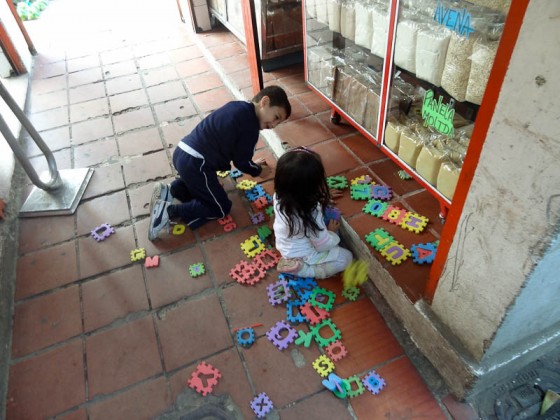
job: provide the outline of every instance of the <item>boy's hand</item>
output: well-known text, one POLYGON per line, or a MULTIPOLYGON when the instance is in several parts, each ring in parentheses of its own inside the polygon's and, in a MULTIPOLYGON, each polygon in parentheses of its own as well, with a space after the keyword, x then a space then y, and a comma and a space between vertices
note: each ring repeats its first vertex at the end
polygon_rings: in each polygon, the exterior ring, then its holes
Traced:
POLYGON ((333 232, 337 232, 340 226, 340 222, 335 220, 330 220, 327 227, 328 230, 333 232))
POLYGON ((259 175, 260 178, 266 179, 270 177, 272 172, 271 168, 266 163, 262 164, 261 165, 261 172, 259 175))
POLYGON ((254 161, 255 163, 260 165, 261 166, 268 166, 268 164, 265 158, 260 158, 254 161))

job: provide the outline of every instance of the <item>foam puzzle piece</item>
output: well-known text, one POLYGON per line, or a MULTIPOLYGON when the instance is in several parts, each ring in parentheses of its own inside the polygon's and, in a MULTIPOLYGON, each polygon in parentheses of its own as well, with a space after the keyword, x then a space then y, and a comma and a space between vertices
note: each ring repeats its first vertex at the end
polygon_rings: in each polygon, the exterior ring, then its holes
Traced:
POLYGON ((261 241, 264 242, 272 233, 272 231, 268 226, 264 225, 262 226, 260 226, 257 230, 258 235, 261 241))
POLYGON ((260 269, 260 268, 249 262, 243 260, 235 266, 230 271, 230 276, 239 283, 242 284, 253 285, 264 278, 266 274, 266 271, 260 269))
POLYGON ((265 216, 264 212, 258 212, 251 215, 250 216, 250 217, 252 224, 257 224, 261 223, 265 221, 265 216))
POLYGON ((362 210, 364 213, 369 214, 376 217, 382 217, 382 216, 385 212, 387 210, 388 204, 379 200, 375 199, 373 199, 368 201, 362 210))
POLYGON ((317 282, 312 278, 306 278, 296 277, 288 280, 290 286, 294 292, 303 303, 307 302, 310 296, 313 291, 317 286, 317 282))
POLYGON ((325 355, 321 355, 314 361, 312 365, 319 375, 323 377, 327 377, 329 373, 331 373, 335 368, 335 366, 333 362, 325 355))
POLYGON ((331 319, 327 319, 318 324, 312 327, 311 331, 313 332, 315 340, 320 347, 326 347, 332 343, 336 341, 341 339, 341 332, 332 321, 331 319), (321 335, 321 332, 325 329, 330 329, 332 334, 330 337, 326 338, 321 335))
POLYGON ((366 388, 375 395, 379 394, 380 391, 384 388, 386 384, 384 379, 379 376, 375 371, 370 371, 363 379, 362 377, 362 382, 365 388, 366 388))
POLYGON ((258 418, 262 418, 266 416, 274 407, 272 402, 266 393, 262 392, 256 396, 252 401, 251 399, 250 405, 255 414, 258 418))
POLYGON ((315 306, 308 302, 301 307, 300 311, 305 317, 311 325, 315 325, 331 316, 330 313, 326 310, 315 306))
POLYGON ((343 288, 345 289, 362 285, 367 280, 369 265, 365 260, 353 260, 343 272, 343 288))
POLYGON ((146 268, 151 268, 160 266, 159 265, 159 256, 157 255, 153 257, 146 257, 145 262, 144 264, 146 268))
POLYGON ((331 220, 340 221, 341 219, 341 212, 338 208, 330 206, 327 206, 324 212, 324 217, 325 225, 329 226, 328 225, 328 224, 331 220))
POLYGON ((287 302, 286 306, 287 312, 287 319, 290 323, 295 324, 300 324, 307 321, 307 318, 302 314, 300 309, 301 303, 299 300, 293 300, 287 302))
POLYGON ((257 184, 257 182, 250 180, 244 179, 246 180, 242 180, 236 184, 236 188, 241 190, 248 191, 254 188, 257 184))
POLYGON ((316 287, 311 293, 309 297, 308 302, 312 305, 330 312, 334 303, 336 297, 335 293, 329 290, 320 287, 316 287), (323 302, 324 299, 326 299, 326 302, 323 302))
POLYGON ((222 376, 218 369, 215 368, 211 365, 205 362, 201 362, 193 373, 188 381, 188 386, 204 396, 211 392, 218 382, 218 379, 222 376), (201 377, 201 375, 204 379, 204 382, 201 377))
POLYGON ((228 232, 235 229, 237 227, 234 221, 233 220, 231 215, 227 215, 226 217, 219 219, 218 218, 218 223, 223 226, 224 231, 228 232))
POLYGON ((95 240, 99 242, 104 240, 111 235, 115 233, 115 231, 110 224, 106 223, 104 223, 93 230, 91 231, 91 235, 95 240))
POLYGON ((356 287, 350 287, 348 288, 344 288, 341 293, 347 300, 352 301, 356 301, 360 293, 360 289, 356 287))
POLYGON ((397 173, 398 176, 403 180, 411 180, 412 178, 412 176, 408 174, 405 170, 399 170, 397 173))
POLYGON ((191 277, 195 278, 201 276, 205 274, 205 268, 203 263, 194 263, 189 266, 189 272, 191 276, 191 277))
POLYGON ((335 362, 340 360, 345 357, 348 353, 346 348, 343 343, 339 340, 337 340, 329 344, 325 349, 325 351, 331 360, 335 362))
POLYGON ((349 391, 347 393, 347 397, 350 398, 354 398, 358 396, 363 394, 365 390, 363 384, 358 375, 354 375, 346 379, 350 387, 349 391))
POLYGON ((280 279, 279 281, 272 283, 267 286, 267 293, 269 302, 274 306, 275 306, 288 301, 291 296, 291 291, 288 285, 288 281, 284 279, 280 279))
POLYGON ((346 398, 347 394, 350 389, 350 384, 345 380, 339 377, 335 374, 331 372, 328 376, 328 379, 322 381, 323 386, 330 390, 336 397, 341 398, 346 398))
POLYGON ((186 230, 186 226, 182 224, 176 224, 173 226, 172 233, 173 235, 178 236, 183 234, 186 230))
POLYGON ((298 345, 302 345, 306 348, 309 348, 314 337, 314 335, 312 331, 308 332, 306 332, 302 330, 298 330, 298 333, 299 337, 295 340, 295 344, 298 345))
POLYGON ((371 198, 371 186, 368 184, 356 184, 350 186, 350 195, 353 200, 370 200, 371 198))
POLYGON ((381 250, 381 254, 393 265, 399 265, 408 258, 411 254, 409 250, 401 244, 396 241, 394 241, 381 250))
POLYGON ((229 171, 231 172, 229 174, 231 178, 235 179, 243 175, 243 173, 239 170, 236 168, 233 169, 229 171))
POLYGON ((216 173, 218 177, 225 178, 228 174, 229 176, 230 171, 217 171, 216 173))
POLYGON ((422 243, 418 244, 411 245, 411 250, 414 263, 419 264, 431 264, 434 260, 436 255, 437 249, 437 245, 434 243, 422 243))
POLYGON ((276 266, 281 257, 277 250, 270 249, 266 249, 254 257, 253 264, 263 270, 268 270, 276 266))
POLYGON ((395 240, 384 228, 379 228, 369 233, 365 237, 366 242, 368 242, 372 247, 378 251, 380 251, 395 240))
POLYGON ((132 262, 144 260, 146 256, 146 252, 145 248, 136 248, 138 249, 133 249, 130 253, 130 257, 132 262))
POLYGON ((400 223, 401 227, 417 234, 423 231, 427 225, 429 220, 428 218, 415 213, 408 212, 405 216, 400 223))
POLYGON ((366 174, 365 174, 363 175, 362 175, 352 179, 351 181, 351 185, 366 184, 370 185, 374 185, 375 184, 370 176, 366 174))
POLYGON ((388 186, 384 185, 375 185, 371 187, 371 196, 372 198, 387 201, 391 200, 391 199, 393 195, 392 188, 388 186))
POLYGON ((342 190, 348 188, 348 181, 346 177, 344 176, 330 176, 326 178, 326 182, 329 188, 342 190))
POLYGON ((270 217, 272 217, 274 214, 274 208, 271 204, 271 206, 269 206, 265 209, 265 213, 270 217))
POLYGON ((246 197, 249 201, 253 201, 262 196, 265 196, 266 193, 262 185, 256 185, 256 186, 252 188, 252 189, 245 192, 246 197))
POLYGON ((269 201, 267 197, 266 196, 262 196, 257 198, 252 202, 253 206, 260 210, 264 209, 265 207, 269 205, 269 201))
POLYGON ((298 335, 298 331, 285 321, 278 321, 266 334, 266 335, 270 342, 280 350, 286 349, 289 344, 293 343, 298 335), (283 335, 286 330, 288 334, 283 335))
POLYGON ((244 328, 237 331, 237 340, 238 344, 246 348, 250 347, 254 342, 255 340, 255 336, 254 329, 252 328, 244 328))
POLYGON ((406 210, 393 205, 387 207, 385 213, 380 217, 384 220, 399 226, 407 214, 406 210))
POLYGON ((253 235, 248 239, 241 243, 241 249, 249 258, 253 258, 260 253, 265 250, 265 246, 260 239, 258 235, 253 235))

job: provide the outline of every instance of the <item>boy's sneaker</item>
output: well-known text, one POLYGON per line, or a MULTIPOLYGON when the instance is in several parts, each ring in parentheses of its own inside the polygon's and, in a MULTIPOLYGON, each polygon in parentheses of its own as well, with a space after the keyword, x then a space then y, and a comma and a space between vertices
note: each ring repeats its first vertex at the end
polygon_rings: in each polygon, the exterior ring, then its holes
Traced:
POLYGON ((169 216, 167 210, 171 203, 167 201, 160 200, 156 200, 151 207, 152 209, 150 214, 150 218, 148 234, 148 238, 151 242, 156 239, 161 231, 166 228, 169 229, 170 225, 170 221, 169 216))
MULTIPOLYGON (((151 205, 152 207, 156 200, 171 202, 173 198, 171 193, 170 186, 161 182, 157 182, 154 186, 152 194, 151 205)), ((150 212, 152 209, 150 207, 150 212)))
POLYGON ((303 260, 300 258, 290 258, 290 259, 281 257, 277 265, 277 271, 282 273, 295 274, 299 272, 304 266, 303 260))

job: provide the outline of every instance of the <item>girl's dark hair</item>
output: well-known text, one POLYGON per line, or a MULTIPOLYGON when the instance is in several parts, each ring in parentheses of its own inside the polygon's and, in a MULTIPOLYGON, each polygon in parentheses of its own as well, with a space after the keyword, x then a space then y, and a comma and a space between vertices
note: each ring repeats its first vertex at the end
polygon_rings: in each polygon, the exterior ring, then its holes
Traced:
POLYGON ((286 118, 289 118, 291 114, 291 105, 288 99, 286 92, 281 87, 274 85, 263 88, 257 95, 253 97, 252 102, 257 103, 265 96, 269 97, 270 101, 269 105, 282 107, 286 113, 286 118))
POLYGON ((324 211, 331 199, 325 176, 325 171, 320 156, 313 151, 303 148, 296 148, 285 153, 279 158, 275 172, 274 185, 280 211, 287 221, 290 236, 303 233, 306 237, 320 229, 314 219, 314 212, 318 202, 324 211), (298 217, 303 225, 299 224, 298 217))

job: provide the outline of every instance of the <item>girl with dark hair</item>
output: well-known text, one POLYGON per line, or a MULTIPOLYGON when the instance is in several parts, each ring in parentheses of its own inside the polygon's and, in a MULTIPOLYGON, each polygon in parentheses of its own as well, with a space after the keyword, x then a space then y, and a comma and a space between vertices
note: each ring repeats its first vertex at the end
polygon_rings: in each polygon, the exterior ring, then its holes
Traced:
POLYGON ((320 156, 316 153, 303 147, 298 147, 287 152, 281 156, 277 163, 274 182, 275 186, 274 203, 275 219, 273 224, 277 248, 282 256, 277 267, 279 272, 292 274, 301 277, 326 278, 343 271, 352 261, 351 252, 339 246, 340 238, 336 233, 340 223, 332 219, 326 227, 324 220, 324 211, 332 199, 325 178, 325 171, 320 156))

